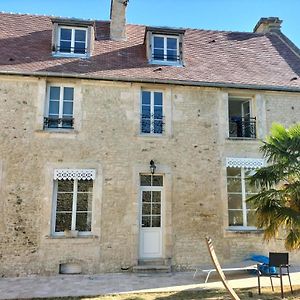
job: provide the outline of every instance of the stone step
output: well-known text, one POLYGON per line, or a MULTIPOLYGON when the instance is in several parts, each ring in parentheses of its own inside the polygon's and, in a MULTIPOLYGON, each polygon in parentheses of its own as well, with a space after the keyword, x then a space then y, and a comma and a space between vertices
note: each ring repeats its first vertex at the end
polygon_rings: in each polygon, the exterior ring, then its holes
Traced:
POLYGON ((138 265, 133 267, 133 272, 136 273, 170 273, 171 271, 171 266, 161 265, 138 265))
POLYGON ((145 265, 149 265, 153 266, 158 265, 169 265, 168 261, 166 259, 160 258, 156 258, 158 259, 142 259, 138 260, 138 265, 140 266, 145 265))

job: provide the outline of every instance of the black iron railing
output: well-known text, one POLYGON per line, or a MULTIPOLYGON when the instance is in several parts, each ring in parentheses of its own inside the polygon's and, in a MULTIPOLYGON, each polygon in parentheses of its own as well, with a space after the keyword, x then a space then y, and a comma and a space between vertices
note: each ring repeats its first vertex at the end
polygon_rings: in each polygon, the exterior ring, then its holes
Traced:
POLYGON ((56 128, 69 129, 73 129, 73 127, 74 119, 71 117, 65 117, 61 118, 53 117, 44 117, 44 128, 56 128))
POLYGON ((246 117, 234 116, 230 116, 229 123, 229 137, 246 138, 250 138, 255 139, 256 137, 256 117, 246 117))
POLYGON ((150 114, 144 115, 142 114, 140 119, 141 133, 148 133, 157 134, 161 134, 164 132, 165 126, 164 120, 164 116, 154 116, 153 114, 149 115, 150 114))
POLYGON ((153 53, 152 55, 152 59, 154 60, 163 61, 176 62, 180 61, 180 55, 163 54, 153 53))
POLYGON ((55 47, 54 51, 58 53, 63 53, 80 54, 87 54, 87 48, 73 47, 62 47, 58 45, 58 46, 55 47))

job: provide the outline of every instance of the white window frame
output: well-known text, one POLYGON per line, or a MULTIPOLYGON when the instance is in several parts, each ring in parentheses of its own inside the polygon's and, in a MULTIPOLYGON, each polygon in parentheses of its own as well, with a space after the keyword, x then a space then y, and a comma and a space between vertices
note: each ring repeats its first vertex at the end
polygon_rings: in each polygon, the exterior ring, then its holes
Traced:
POLYGON ((75 57, 87 57, 88 55, 88 28, 86 27, 63 26, 58 26, 57 28, 58 32, 57 37, 57 45, 60 46, 61 36, 61 29, 67 29, 71 30, 71 52, 60 52, 59 50, 55 49, 54 56, 58 56, 75 57), (75 39, 75 30, 83 30, 86 32, 85 37, 85 52, 87 53, 74 53, 75 39))
POLYGON ((182 63, 182 59, 180 55, 180 51, 179 47, 180 45, 179 40, 179 36, 177 35, 169 35, 159 34, 153 33, 151 37, 151 53, 150 62, 154 64, 174 65, 181 65, 182 63), (177 40, 177 52, 176 54, 178 58, 178 60, 174 61, 168 61, 167 58, 167 38, 172 38, 177 40), (156 59, 153 58, 154 54, 154 38, 156 37, 160 37, 164 38, 164 59, 160 60, 156 59))
POLYGON ((165 115, 165 102, 164 104, 165 98, 164 91, 160 90, 142 89, 140 95, 140 128, 139 130, 141 135, 150 136, 162 136, 164 135, 165 127, 165 119, 164 121, 165 115), (141 124, 142 118, 142 111, 143 101, 142 103, 143 92, 150 92, 150 133, 146 133, 142 132, 142 128, 141 124), (154 94, 155 92, 163 94, 162 95, 162 132, 160 133, 154 133, 154 94))
MULTIPOLYGON (((72 88, 73 90, 73 111, 71 116, 74 120, 74 112, 75 92, 75 86, 71 84, 65 84, 57 83, 59 84, 52 83, 47 85, 47 95, 45 112, 45 116, 43 117, 49 117, 50 94, 50 92, 51 87, 59 87, 60 89, 59 109, 59 114, 58 118, 62 118, 63 116, 63 108, 64 98, 63 100, 64 94, 64 88, 72 88)), ((63 123, 59 124, 58 123, 58 127, 52 127, 54 128, 49 127, 45 127, 44 129, 49 130, 53 130, 62 128, 62 124, 63 123)), ((73 130, 74 128, 74 121, 73 123, 73 127, 67 128, 63 128, 65 130, 73 130)), ((72 102, 67 100, 66 102, 72 102)))
MULTIPOLYGON (((56 232, 55 229, 56 224, 57 206, 58 181, 65 180, 63 179, 57 179, 53 180, 53 207, 52 220, 51 235, 56 236, 63 236, 66 234, 63 232, 56 232)), ((71 230, 74 231, 76 230, 76 223, 77 203, 77 199, 78 181, 83 179, 74 179, 73 188, 72 209, 72 213, 71 230)), ((92 229, 91 227, 91 231, 80 231, 79 230, 78 235, 82 235, 84 236, 93 234, 92 233, 92 229)), ((94 197, 95 179, 89 179, 93 181, 92 200, 92 204, 94 200, 94 197)), ((89 211, 86 212, 90 212, 93 219, 93 210, 89 211)), ((91 226, 92 224, 92 220, 91 221, 91 226)))

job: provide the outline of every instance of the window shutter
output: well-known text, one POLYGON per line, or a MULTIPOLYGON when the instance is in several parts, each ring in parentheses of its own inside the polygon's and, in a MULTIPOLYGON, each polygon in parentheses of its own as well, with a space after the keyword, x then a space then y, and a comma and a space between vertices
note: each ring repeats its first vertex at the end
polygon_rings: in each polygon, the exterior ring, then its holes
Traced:
POLYGON ((92 54, 94 47, 94 39, 95 41, 94 34, 94 28, 93 26, 89 26, 87 32, 87 46, 86 44, 87 49, 87 53, 88 55, 92 55, 92 54))
POLYGON ((58 25, 57 23, 53 23, 52 39, 52 51, 55 52, 57 51, 58 41, 58 34, 59 34, 58 32, 59 28, 58 30, 58 25))

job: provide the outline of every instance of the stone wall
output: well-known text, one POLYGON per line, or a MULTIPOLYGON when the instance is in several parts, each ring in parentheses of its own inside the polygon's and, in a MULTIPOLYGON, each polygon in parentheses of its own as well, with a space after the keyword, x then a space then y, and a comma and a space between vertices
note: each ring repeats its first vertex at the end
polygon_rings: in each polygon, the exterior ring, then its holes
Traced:
POLYGON ((256 91, 246 92, 222 89, 123 83, 86 80, 47 80, 43 78, 2 77, 0 83, 0 104, 1 124, 0 147, 0 180, 1 193, 0 210, 0 276, 16 276, 34 274, 58 274, 60 263, 75 262, 81 265, 84 273, 96 273, 120 270, 136 265, 138 261, 139 229, 139 172, 149 172, 149 163, 152 158, 157 166, 157 172, 165 175, 164 197, 163 232, 163 257, 169 259, 177 269, 186 269, 198 264, 207 265, 211 264, 203 238, 209 234, 213 239, 221 262, 238 261, 250 253, 281 249, 278 243, 268 245, 261 243, 261 233, 227 232, 227 217, 226 172, 225 157, 260 157, 258 150, 259 140, 228 140, 228 95, 237 93, 253 97, 253 108, 257 116, 259 137, 263 138, 268 131, 273 121, 281 122, 287 125, 298 120, 300 94, 276 93, 256 91), (51 222, 53 187, 53 172, 55 168, 92 168, 96 170, 96 179, 94 185, 92 235, 87 237, 69 238, 51 236, 51 222), (43 119, 46 97, 46 87, 49 82, 58 82, 75 85, 74 115, 75 121, 74 130, 63 132, 43 130, 43 119), (155 89, 164 91, 164 100, 166 129, 162 137, 141 136, 139 132, 140 120, 140 89, 155 89))

